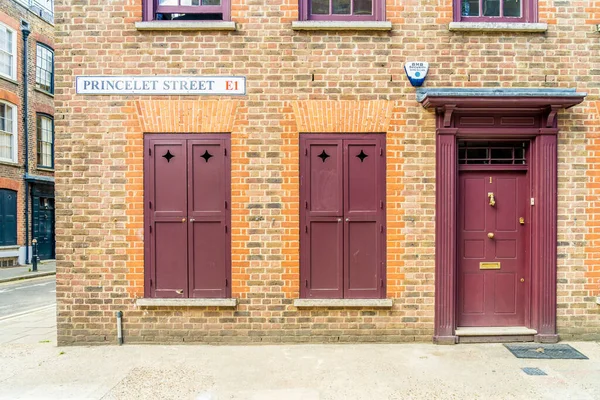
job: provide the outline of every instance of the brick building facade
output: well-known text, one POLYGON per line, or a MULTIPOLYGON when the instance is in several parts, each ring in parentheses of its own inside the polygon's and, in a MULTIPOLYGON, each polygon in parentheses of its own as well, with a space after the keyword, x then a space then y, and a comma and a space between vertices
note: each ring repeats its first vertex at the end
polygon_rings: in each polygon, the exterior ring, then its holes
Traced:
MULTIPOLYGON (((306 2, 295 0, 261 2, 230 0, 203 20, 179 21, 155 4, 118 0, 102 6, 65 0, 57 2, 56 163, 58 344, 115 343, 117 330, 115 312, 122 311, 125 342, 390 342, 434 340, 440 344, 467 341, 458 328, 496 326, 492 336, 498 340, 600 339, 600 253, 598 244, 600 125, 600 1, 530 1, 531 14, 518 23, 470 19, 477 1, 467 11, 451 0, 373 2, 379 15, 371 20, 344 20, 307 17, 306 2), (241 96, 84 95, 75 91, 76 76, 246 76, 247 93, 241 96), (194 228, 158 233, 158 221, 190 223, 205 214, 192 208, 160 216, 156 204, 205 198, 207 191, 224 206, 210 214, 226 234, 208 229, 200 241, 193 241, 194 228), (466 216, 507 213, 505 192, 518 193, 513 212, 515 236, 500 236, 502 218, 494 216, 496 234, 469 239, 466 216), (510 272, 510 261, 492 262, 489 272, 483 258, 468 272, 460 260, 478 259, 458 243, 505 250, 524 262, 522 271, 510 272), (422 89, 411 87, 403 68, 407 61, 428 61, 429 74, 422 89), (501 300, 512 290, 519 307, 518 321, 503 323, 501 300), (202 258, 220 267, 219 288, 204 287, 202 258), (185 177, 223 156, 224 168, 185 185, 185 177), (381 157, 384 167, 366 177, 356 170, 381 157), (196 148, 205 159, 172 173, 165 170, 195 156, 196 148), (488 292, 482 273, 499 274, 506 271, 504 284, 499 277, 488 292), (313 223, 330 223, 321 236, 312 236, 313 223), (351 230, 352 222, 374 222, 371 230, 351 230), (473 205, 465 195, 470 189, 486 198, 473 205), (374 204, 372 211, 351 209, 353 202, 374 204), (339 170, 315 170, 329 159, 339 170), (492 314, 476 308, 491 300, 492 314), (330 190, 325 200, 309 197, 330 190), (484 192, 488 181, 498 189, 484 192)), ((475 330, 471 341, 490 334, 475 330)))
POLYGON ((53 200, 54 196, 53 131, 54 102, 53 93, 53 62, 54 32, 52 2, 27 0, 6 0, 0 6, 0 34, 2 65, 0 72, 0 102, 2 122, 0 128, 2 134, 0 156, 0 266, 10 266, 31 262, 32 251, 31 245, 33 238, 43 246, 42 258, 54 258, 54 243, 53 200), (24 76, 24 31, 27 31, 27 85, 24 76), (25 104, 25 90, 28 94, 25 104))

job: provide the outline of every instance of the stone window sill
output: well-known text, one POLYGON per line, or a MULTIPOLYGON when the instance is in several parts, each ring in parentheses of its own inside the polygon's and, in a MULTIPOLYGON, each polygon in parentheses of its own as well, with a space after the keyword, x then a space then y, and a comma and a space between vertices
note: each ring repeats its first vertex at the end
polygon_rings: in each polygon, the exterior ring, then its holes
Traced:
POLYGON ((0 79, 4 80, 5 81, 9 82, 16 85, 19 85, 19 82, 9 77, 2 75, 0 75, 0 79))
POLYGON ((292 21, 292 30, 299 30, 322 31, 326 30, 335 31, 390 31, 392 28, 392 23, 388 21, 292 21))
POLYGON ((56 169, 49 167, 38 166, 37 169, 37 170, 41 171, 54 173, 56 169))
POLYGON ((599 306, 600 304, 600 295, 598 298, 597 296, 596 302, 599 306))
POLYGON ((54 94, 44 90, 36 87, 34 90, 37 92, 44 94, 53 98, 54 98, 54 94))
POLYGON ((542 33, 547 31, 548 27, 548 23, 510 23, 488 22, 451 22, 449 25, 449 31, 476 32, 521 32, 542 33))
POLYGON ((393 299, 294 299, 294 306, 298 308, 328 308, 339 307, 346 308, 350 307, 379 308, 391 308, 393 305, 393 299))
POLYGON ((136 300, 136 305, 140 307, 236 307, 237 303, 237 298, 231 298, 176 298, 172 299, 162 298, 140 298, 136 300))
POLYGON ((0 160, 0 164, 3 165, 11 166, 16 167, 22 167, 22 165, 13 161, 4 160, 0 160))
POLYGON ((141 22, 135 22, 135 28, 139 31, 236 31, 236 23, 233 21, 143 21, 141 22))

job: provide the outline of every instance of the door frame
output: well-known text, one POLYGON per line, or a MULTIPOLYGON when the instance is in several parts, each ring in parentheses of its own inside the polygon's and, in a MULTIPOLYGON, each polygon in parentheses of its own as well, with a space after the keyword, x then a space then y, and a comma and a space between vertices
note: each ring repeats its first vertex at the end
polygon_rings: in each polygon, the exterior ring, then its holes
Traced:
POLYGON ((472 139, 491 140, 498 139, 531 140, 529 163, 531 179, 530 189, 534 203, 531 209, 530 242, 531 255, 530 326, 538 332, 533 339, 538 342, 556 343, 559 339, 556 328, 557 300, 557 161, 558 112, 582 102, 584 97, 576 93, 554 93, 543 95, 517 96, 509 92, 490 95, 480 88, 479 93, 433 91, 418 99, 425 108, 436 108, 436 182, 435 277, 434 344, 454 344, 459 342, 456 335, 457 279, 457 252, 458 164, 457 143, 459 139, 472 139))
MULTIPOLYGON (((530 143, 525 153, 526 165, 461 165, 458 167, 457 182, 457 217, 456 230, 457 240, 461 237, 460 228, 460 224, 458 221, 458 213, 460 205, 459 199, 461 195, 459 188, 460 178, 460 174, 472 172, 481 173, 487 173, 496 172, 501 174, 507 172, 523 173, 527 182, 527 192, 525 201, 529 203, 529 199, 532 195, 532 180, 530 170, 531 141, 523 140, 530 143)), ((526 230, 524 236, 525 243, 523 243, 525 253, 523 274, 526 280, 526 284, 522 306, 524 307, 524 325, 531 328, 531 301, 532 279, 531 264, 532 266, 532 253, 531 249, 532 231, 531 227, 532 215, 532 207, 530 204, 523 215, 525 219, 526 223, 524 227, 526 230)), ((460 278, 458 262, 459 260, 459 252, 457 251, 457 271, 456 275, 457 283, 456 297, 457 305, 460 293, 460 284, 458 281, 460 278)), ((459 307, 456 307, 456 322, 458 326, 459 307)))
MULTIPOLYGON (((351 140, 374 139, 378 141, 382 153, 381 154, 380 166, 383 177, 383 181, 378 187, 382 200, 381 206, 383 213, 382 219, 383 235, 380 251, 381 253, 379 274, 384 283, 379 289, 379 298, 385 298, 387 294, 387 273, 386 269, 387 263, 387 206, 386 191, 387 175, 386 170, 387 166, 386 159, 386 134, 382 132, 376 132, 374 133, 300 133, 299 147, 300 149, 299 171, 300 179, 300 195, 298 199, 300 203, 307 198, 304 194, 307 189, 305 183, 304 175, 307 171, 306 161, 305 157, 307 149, 307 142, 314 140, 351 140)), ((302 225, 306 224, 307 216, 307 212, 306 208, 303 204, 299 204, 300 212, 299 231, 300 229, 300 264, 299 273, 300 286, 299 290, 300 298, 310 298, 308 294, 308 287, 303 282, 304 277, 308 276, 309 270, 309 266, 308 261, 310 257, 307 246, 303 242, 303 232, 302 225)), ((345 151, 342 145, 342 188, 347 184, 343 166, 345 151)), ((346 285, 346 276, 342 276, 342 294, 346 285)), ((345 232, 343 237, 342 252, 344 254, 345 240, 345 232)), ((342 271, 345 271, 346 260, 344 260, 342 271)), ((341 211, 345 213, 345 205, 341 211)))
MULTIPOLYGON (((200 140, 204 139, 209 140, 225 140, 225 148, 227 152, 227 169, 226 173, 227 181, 225 185, 225 195, 228 203, 227 208, 226 224, 229 226, 228 230, 226 248, 226 252, 229 256, 226 265, 226 274, 228 282, 226 289, 225 298, 231 297, 232 287, 232 282, 231 231, 231 138, 230 133, 213 133, 209 134, 201 133, 145 133, 143 137, 143 191, 144 203, 143 207, 144 213, 143 217, 144 223, 143 229, 144 233, 144 259, 143 263, 144 279, 144 298, 152 298, 153 293, 150 282, 155 273, 153 264, 151 259, 152 255, 151 236, 150 230, 151 220, 149 205, 150 197, 149 199, 148 181, 151 177, 150 170, 150 166, 146 156, 149 154, 150 146, 153 140, 200 140)), ((189 292, 189 262, 187 275, 189 292)), ((187 153, 187 141, 185 147, 187 153)), ((186 166, 186 173, 188 170, 188 166, 186 166)), ((189 253, 185 255, 189 258, 189 253)))

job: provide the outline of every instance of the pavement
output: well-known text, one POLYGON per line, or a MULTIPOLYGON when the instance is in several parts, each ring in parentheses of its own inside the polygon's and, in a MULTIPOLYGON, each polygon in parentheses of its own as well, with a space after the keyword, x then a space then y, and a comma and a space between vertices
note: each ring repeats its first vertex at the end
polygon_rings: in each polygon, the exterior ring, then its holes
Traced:
POLYGON ((271 346, 147 345, 56 347, 55 307, 0 321, 0 399, 120 399, 271 400, 486 399, 572 399, 577 400, 600 399, 600 344, 596 342, 568 342, 590 360, 547 360, 517 359, 500 344, 467 344, 452 346, 438 346, 426 343, 392 344, 282 345, 271 346), (546 372, 546 376, 530 376, 521 371, 525 367, 536 367, 546 372))
POLYGON ((56 264, 55 259, 39 262, 37 267, 38 271, 34 272, 32 270, 32 265, 25 265, 16 267, 0 268, 0 283, 26 279, 36 278, 45 276, 56 275, 56 264))

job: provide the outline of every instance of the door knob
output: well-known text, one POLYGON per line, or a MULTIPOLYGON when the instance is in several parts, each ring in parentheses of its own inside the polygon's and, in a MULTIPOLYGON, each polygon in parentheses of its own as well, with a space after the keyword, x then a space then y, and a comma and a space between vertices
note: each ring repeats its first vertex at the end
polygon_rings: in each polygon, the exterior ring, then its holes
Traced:
POLYGON ((193 222, 196 220, 194 218, 190 218, 189 222, 193 222))
POLYGON ((493 239, 495 237, 494 233, 491 233, 491 232, 487 234, 488 238, 493 239))
POLYGON ((526 279, 522 278, 520 280, 521 283, 525 282, 525 280, 526 279))
POLYGON ((349 218, 346 218, 345 221, 348 222, 349 222, 349 218))
POLYGON ((182 218, 182 222, 181 220, 182 224, 184 222, 186 222, 186 218, 182 218))
POLYGON ((342 222, 342 218, 338 218, 337 222, 338 220, 338 222, 342 222))

